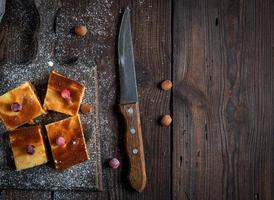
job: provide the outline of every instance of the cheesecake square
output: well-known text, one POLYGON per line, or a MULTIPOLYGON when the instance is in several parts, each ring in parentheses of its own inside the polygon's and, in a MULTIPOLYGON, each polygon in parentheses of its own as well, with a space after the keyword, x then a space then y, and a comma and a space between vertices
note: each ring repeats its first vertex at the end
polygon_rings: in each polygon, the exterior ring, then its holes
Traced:
POLYGON ((46 95, 43 106, 45 110, 50 110, 62 113, 73 116, 77 114, 84 95, 85 88, 84 85, 76 81, 70 79, 54 71, 50 74, 49 78, 46 95))
POLYGON ((46 150, 43 138, 42 133, 41 127, 37 125, 38 126, 35 126, 24 128, 19 129, 12 131, 9 132, 9 139, 15 163, 16 169, 19 170, 30 168, 44 164, 48 162, 48 156, 47 158, 46 150))
POLYGON ((85 141, 82 127, 79 115, 75 115, 75 116, 67 118, 63 120, 46 125, 46 128, 51 150, 52 155, 54 162, 55 169, 59 170, 63 170, 68 168, 72 166, 85 161, 89 159, 85 141))
POLYGON ((5 126, 8 130, 13 130, 24 124, 25 124, 31 121, 35 118, 45 113, 35 93, 35 89, 34 88, 30 82, 27 82, 10 91, 0 96, 0 117, 3 122, 5 126))

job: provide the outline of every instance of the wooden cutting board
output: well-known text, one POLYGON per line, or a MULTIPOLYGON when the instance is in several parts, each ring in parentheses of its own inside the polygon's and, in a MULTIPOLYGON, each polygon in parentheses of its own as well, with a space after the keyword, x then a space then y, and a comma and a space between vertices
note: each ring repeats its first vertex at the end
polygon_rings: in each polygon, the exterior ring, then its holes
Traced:
MULTIPOLYGON (((23 189, 64 190, 102 190, 102 177, 100 145, 98 98, 98 89, 97 68, 95 64, 95 58, 89 58, 82 55, 81 46, 82 40, 74 36, 69 29, 80 19, 85 19, 85 23, 90 23, 91 14, 86 12, 85 16, 76 18, 68 13, 77 11, 65 10, 65 5, 56 4, 45 1, 36 1, 36 5, 32 5, 32 1, 25 1, 23 5, 21 0, 17 0, 8 4, 8 11, 2 22, 1 36, 3 37, 11 32, 14 34, 14 28, 18 28, 18 32, 12 37, 5 41, 5 45, 1 45, 0 52, 2 63, 0 67, 0 95, 21 84, 26 81, 30 81, 36 87, 38 95, 42 101, 45 95, 48 77, 49 73, 54 70, 82 83, 86 86, 85 98, 82 101, 93 105, 93 111, 91 115, 81 115, 82 122, 90 159, 89 161, 82 163, 62 172, 58 172, 52 168, 52 163, 19 172, 14 170, 8 139, 8 134, 5 130, 3 124, 0 124, 0 189, 10 188, 23 189), (16 23, 19 20, 24 20, 24 24, 16 23), (49 60, 53 62, 53 67, 48 64, 49 60), (14 42, 21 42, 22 42, 14 46, 14 42), (20 16, 14 15, 15 12, 20 16)), ((36 122, 43 125, 67 117, 61 114, 50 112, 47 116, 38 118, 36 122)), ((90 48, 85 49, 89 54, 97 52, 93 49, 98 49, 95 42, 90 48)), ((87 35, 87 40, 92 40, 87 35)))

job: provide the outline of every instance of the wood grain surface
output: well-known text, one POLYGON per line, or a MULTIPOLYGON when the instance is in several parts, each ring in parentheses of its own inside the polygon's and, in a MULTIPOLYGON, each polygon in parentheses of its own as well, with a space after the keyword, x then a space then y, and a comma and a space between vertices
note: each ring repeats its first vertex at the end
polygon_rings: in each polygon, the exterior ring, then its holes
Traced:
POLYGON ((103 41, 110 47, 98 61, 102 108, 100 114, 108 116, 109 124, 114 135, 110 138, 102 135, 102 143, 109 141, 108 148, 102 152, 102 159, 105 164, 109 158, 118 157, 122 162, 122 167, 113 172, 106 165, 103 170, 104 184, 104 191, 96 193, 84 192, 73 192, 1 191, 0 199, 132 199, 149 199, 218 200, 222 199, 229 200, 270 200, 274 198, 273 178, 274 164, 274 108, 274 72, 273 68, 274 44, 274 2, 270 0, 154 0, 121 0, 113 1, 112 10, 114 21, 110 30, 114 35, 103 41), (121 118, 118 107, 118 73, 116 45, 118 26, 121 19, 122 9, 128 5, 132 10, 132 29, 133 33, 138 87, 140 95, 140 105, 147 173, 147 187, 143 193, 135 193, 127 184, 126 177, 127 167, 125 150, 122 141, 121 118), (160 127, 158 120, 164 114, 172 114, 173 123, 171 128, 160 127), (166 79, 173 80, 174 87, 171 93, 160 90, 159 83, 166 79), (102 83, 111 76, 109 84, 102 83))
POLYGON ((174 112, 173 143, 173 184, 172 193, 174 199, 234 199, 273 199, 273 149, 273 113, 274 94, 273 51, 273 17, 274 5, 273 1, 247 0, 238 1, 222 0, 211 0, 207 1, 196 0, 192 1, 174 1, 173 40, 174 63, 173 67, 174 91, 173 108, 174 112))

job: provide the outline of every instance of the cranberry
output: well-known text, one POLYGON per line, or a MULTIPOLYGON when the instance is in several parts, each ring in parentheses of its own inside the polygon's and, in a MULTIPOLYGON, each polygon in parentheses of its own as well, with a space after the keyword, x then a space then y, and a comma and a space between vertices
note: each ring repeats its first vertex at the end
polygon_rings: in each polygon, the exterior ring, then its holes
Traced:
POLYGON ((65 99, 70 99, 71 95, 71 92, 67 89, 63 89, 61 92, 61 97, 65 99))
POLYGON ((35 153, 35 146, 33 145, 27 145, 26 150, 27 154, 32 155, 35 153))
POLYGON ((109 166, 113 169, 117 169, 120 165, 120 163, 118 159, 116 158, 114 158, 109 161, 109 166))
POLYGON ((61 136, 59 136, 56 140, 56 144, 61 147, 65 145, 65 138, 61 136))
POLYGON ((12 103, 11 106, 11 110, 14 112, 18 112, 22 110, 22 105, 18 103, 12 103))

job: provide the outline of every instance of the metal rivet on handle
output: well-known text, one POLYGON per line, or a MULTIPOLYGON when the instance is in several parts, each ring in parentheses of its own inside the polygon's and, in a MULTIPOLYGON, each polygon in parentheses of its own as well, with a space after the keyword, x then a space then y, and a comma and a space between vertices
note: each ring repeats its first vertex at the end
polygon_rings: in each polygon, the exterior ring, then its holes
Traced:
POLYGON ((131 134, 135 134, 136 132, 135 128, 130 128, 130 132, 131 134))
POLYGON ((133 110, 130 106, 130 109, 129 107, 127 111, 129 114, 133 114, 133 110))
POLYGON ((133 148, 132 153, 135 155, 139 154, 138 153, 138 149, 137 148, 133 148))

